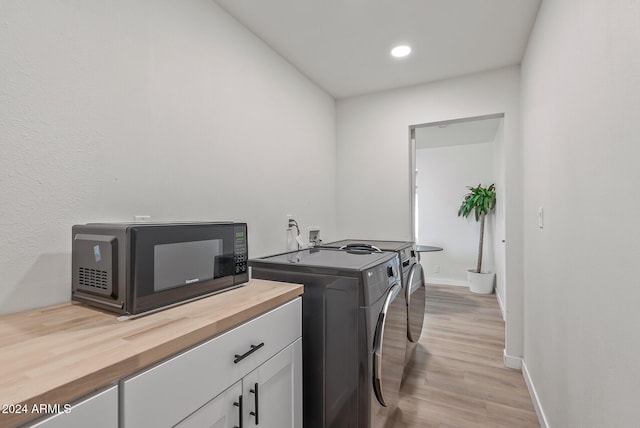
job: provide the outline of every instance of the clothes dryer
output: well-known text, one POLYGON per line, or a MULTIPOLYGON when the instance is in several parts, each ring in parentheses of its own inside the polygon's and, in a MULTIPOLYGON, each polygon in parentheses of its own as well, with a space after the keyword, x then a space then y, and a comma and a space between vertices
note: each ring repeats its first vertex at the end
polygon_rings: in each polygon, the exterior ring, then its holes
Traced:
POLYGON ((414 352, 422 332, 425 314, 426 296, 426 283, 423 270, 420 262, 420 256, 416 249, 414 242, 402 241, 348 239, 322 244, 322 248, 328 248, 354 250, 356 249, 376 251, 394 251, 400 256, 402 282, 405 295, 407 320, 407 344, 406 362, 408 363, 414 352))
POLYGON ((305 428, 331 427, 354 428, 383 427, 396 408, 405 358, 406 317, 404 295, 401 284, 399 258, 396 252, 344 251, 329 249, 309 249, 249 260, 253 278, 304 284, 303 305, 303 416, 305 428))

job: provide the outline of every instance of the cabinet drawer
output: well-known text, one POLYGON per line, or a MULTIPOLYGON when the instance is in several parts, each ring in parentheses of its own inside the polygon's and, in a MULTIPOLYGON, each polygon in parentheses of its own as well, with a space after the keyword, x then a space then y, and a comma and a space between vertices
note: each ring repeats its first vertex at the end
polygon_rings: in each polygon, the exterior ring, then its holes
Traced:
POLYGON ((302 329, 301 320, 302 298, 298 298, 174 357, 152 368, 130 378, 122 381, 123 407, 123 423, 125 428, 148 426, 158 427, 173 426, 261 364, 300 337, 302 329))

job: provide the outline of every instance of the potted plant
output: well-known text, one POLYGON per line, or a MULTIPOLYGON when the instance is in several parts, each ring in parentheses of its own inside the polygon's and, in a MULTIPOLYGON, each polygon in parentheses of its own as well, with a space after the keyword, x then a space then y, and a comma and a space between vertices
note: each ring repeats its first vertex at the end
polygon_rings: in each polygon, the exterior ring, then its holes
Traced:
POLYGON ((471 191, 466 194, 458 211, 458 215, 466 218, 473 212, 476 221, 480 222, 480 233, 478 255, 476 269, 468 269, 468 279, 470 283, 470 290, 476 293, 489 294, 493 292, 495 277, 495 273, 489 272, 482 272, 483 245, 485 218, 495 207, 496 201, 495 184, 492 184, 487 187, 482 187, 480 184, 476 187, 467 187, 471 191))

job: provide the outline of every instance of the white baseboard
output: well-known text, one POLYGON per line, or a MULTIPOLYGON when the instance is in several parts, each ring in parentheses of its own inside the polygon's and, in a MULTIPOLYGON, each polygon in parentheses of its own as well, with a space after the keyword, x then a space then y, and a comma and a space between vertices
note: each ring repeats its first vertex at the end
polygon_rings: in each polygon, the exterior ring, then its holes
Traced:
POLYGON ((500 294, 497 288, 496 287, 495 291, 497 298, 503 321, 506 321, 506 314, 505 307, 500 294))
POLYGON ((468 281, 462 280, 444 278, 434 277, 426 277, 425 280, 428 284, 446 285, 459 286, 468 287, 469 285, 468 281))
POLYGON ((549 428, 549 425, 545 415, 540 401, 534 385, 527 368, 526 363, 522 360, 522 371, 524 379, 528 389, 536 412, 541 428, 549 428))
POLYGON ((522 367, 522 359, 521 357, 517 357, 511 356, 506 353, 506 349, 503 349, 503 361, 505 366, 509 368, 520 370, 522 367))

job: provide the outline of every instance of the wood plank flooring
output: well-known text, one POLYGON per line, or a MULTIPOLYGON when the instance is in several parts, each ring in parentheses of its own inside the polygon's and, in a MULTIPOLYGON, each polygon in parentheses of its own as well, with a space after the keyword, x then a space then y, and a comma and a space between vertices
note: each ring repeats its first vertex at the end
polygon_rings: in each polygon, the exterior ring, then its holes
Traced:
POLYGON ((426 318, 421 338, 415 349, 415 354, 408 367, 400 395, 399 407, 393 416, 393 422, 387 426, 397 427, 454 428, 517 428, 540 427, 521 372, 503 367, 504 323, 501 317, 495 294, 480 295, 469 292, 465 287, 434 285, 428 284, 427 289, 426 318))

